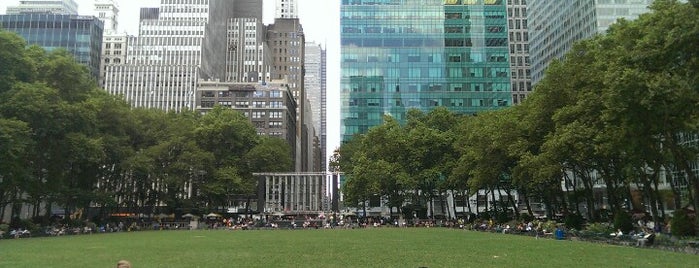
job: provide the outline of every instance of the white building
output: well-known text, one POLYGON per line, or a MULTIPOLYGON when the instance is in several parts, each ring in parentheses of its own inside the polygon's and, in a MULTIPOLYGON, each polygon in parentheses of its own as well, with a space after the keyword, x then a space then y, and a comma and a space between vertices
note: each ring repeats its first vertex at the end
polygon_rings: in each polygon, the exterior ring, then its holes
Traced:
POLYGON ((73 15, 78 15, 78 7, 77 3, 73 0, 22 0, 18 6, 13 6, 7 7, 6 14, 38 13, 68 14, 73 15))
POLYGON ((620 18, 631 20, 635 19, 641 14, 648 11, 648 7, 654 0, 577 0, 561 1, 539 0, 529 0, 527 5, 530 48, 530 53, 532 61, 532 80, 534 84, 541 80, 548 65, 552 60, 562 58, 572 47, 573 43, 579 40, 589 38, 596 34, 604 33, 613 22, 620 18))
POLYGON ((119 9, 117 4, 112 0, 96 0, 94 8, 94 15, 100 19, 104 24, 104 31, 105 35, 113 34, 117 32, 118 27, 119 9))
POLYGON ((100 69, 99 86, 104 87, 105 74, 107 65, 118 65, 126 63, 128 42, 130 38, 125 34, 118 34, 119 7, 113 0, 95 0, 93 15, 102 21, 104 25, 104 32, 103 36, 100 69))
POLYGON ((125 64, 107 66, 104 87, 110 93, 123 96, 135 107, 157 108, 167 111, 177 111, 194 108, 196 86, 199 76, 198 72, 202 62, 202 46, 206 24, 209 19, 209 6, 208 1, 195 0, 183 0, 176 3, 172 1, 162 1, 161 6, 157 8, 142 8, 140 12, 139 36, 133 39, 129 44, 128 56, 125 64))
POLYGON ((255 18, 232 18, 228 20, 227 29, 226 71, 226 81, 235 82, 245 82, 270 81, 272 59, 265 41, 266 32, 266 28, 262 22, 255 18))
POLYGON ((512 0, 507 1, 508 23, 508 41, 510 53, 510 62, 512 98, 513 104, 521 103, 532 90, 531 75, 531 68, 529 50, 529 33, 527 19, 527 4, 526 0, 512 0))
POLYGON ((319 140, 320 157, 321 161, 320 165, 322 170, 326 169, 327 126, 326 105, 326 51, 321 45, 314 42, 307 42, 305 46, 304 67, 305 71, 304 76, 304 83, 306 90, 306 97, 310 103, 312 116, 313 120, 312 125, 319 140))
POLYGON ((298 6, 296 2, 296 0, 277 0, 276 5, 275 14, 275 18, 298 18, 298 6))

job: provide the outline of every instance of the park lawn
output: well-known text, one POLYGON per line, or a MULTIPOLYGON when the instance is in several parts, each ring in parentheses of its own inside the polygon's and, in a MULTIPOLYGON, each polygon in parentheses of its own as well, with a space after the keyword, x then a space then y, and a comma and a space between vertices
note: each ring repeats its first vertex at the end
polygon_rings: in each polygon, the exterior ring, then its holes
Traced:
POLYGON ((699 267, 699 256, 648 249, 573 241, 560 241, 549 239, 536 239, 532 237, 478 232, 440 228, 375 228, 348 230, 260 230, 244 231, 212 230, 190 231, 151 231, 5 240, 0 240, 0 267, 113 267, 120 258, 130 260, 135 268, 144 267, 390 267, 699 267))

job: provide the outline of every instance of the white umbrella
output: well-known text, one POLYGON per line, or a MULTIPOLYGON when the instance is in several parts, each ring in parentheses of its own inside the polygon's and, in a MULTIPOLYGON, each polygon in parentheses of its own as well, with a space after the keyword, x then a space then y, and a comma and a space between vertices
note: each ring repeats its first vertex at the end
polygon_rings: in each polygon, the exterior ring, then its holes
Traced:
POLYGON ((212 213, 214 212, 207 214, 206 217, 209 218, 214 218, 221 217, 221 215, 220 214, 212 213))
POLYGON ((182 215, 182 218, 193 218, 194 216, 193 214, 189 213, 182 215))

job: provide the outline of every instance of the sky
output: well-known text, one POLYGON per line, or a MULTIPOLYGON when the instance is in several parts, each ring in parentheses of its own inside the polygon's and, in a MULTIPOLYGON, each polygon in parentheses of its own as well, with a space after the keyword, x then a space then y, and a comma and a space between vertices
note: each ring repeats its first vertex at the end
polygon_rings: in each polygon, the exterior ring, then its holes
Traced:
MULTIPOLYGON (((323 44, 327 51, 327 139, 327 155, 331 156, 333 152, 340 144, 340 84, 339 65, 340 52, 339 17, 340 1, 326 0, 296 0, 298 4, 299 18, 303 26, 307 42, 314 42, 323 44)), ((119 31, 137 35, 138 31, 138 16, 140 7, 158 7, 161 0, 115 0, 120 8, 119 21, 119 31)), ((273 23, 275 8, 275 0, 264 0, 264 23, 269 24, 273 23)), ((79 15, 93 15, 94 0, 75 0, 79 6, 79 15)), ((0 0, 0 14, 5 14, 6 6, 15 6, 19 4, 19 0, 0 0)))

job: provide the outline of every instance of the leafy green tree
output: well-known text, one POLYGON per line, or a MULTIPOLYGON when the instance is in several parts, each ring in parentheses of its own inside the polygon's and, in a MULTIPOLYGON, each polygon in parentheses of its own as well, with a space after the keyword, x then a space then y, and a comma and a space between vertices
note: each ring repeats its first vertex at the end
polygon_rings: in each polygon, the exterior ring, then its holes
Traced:
MULTIPOLYGON (((0 192, 0 213, 4 213, 4 208, 9 204, 14 204, 20 202, 23 181, 28 180, 31 173, 29 165, 30 153, 34 142, 30 138, 31 129, 26 123, 18 120, 0 118, 0 160, 0 192)), ((16 215, 13 211, 12 215, 16 215)))
POLYGON ((18 82, 30 82, 34 80, 36 69, 32 60, 26 56, 26 42, 19 35, 4 30, 0 30, 0 66, 4 66, 0 70, 0 94, 11 89, 14 84, 18 82))
MULTIPOLYGON (((213 155, 213 161, 211 171, 207 173, 207 183, 212 183, 218 187, 205 187, 202 194, 213 200, 228 200, 231 195, 242 196, 248 199, 254 194, 256 181, 249 167, 244 161, 245 155, 256 146, 258 140, 256 130, 250 121, 240 113, 231 109, 217 106, 202 117, 194 131, 194 137, 199 147, 203 150, 209 152, 213 155), (222 187, 227 191, 221 192, 222 187), (237 183, 239 177, 241 183, 237 183), (236 183, 230 184, 231 180, 236 183)), ((221 202, 216 205, 223 205, 221 202)))
POLYGON ((248 168, 253 172, 288 172, 293 170, 293 160, 290 145, 285 140, 278 138, 266 136, 259 136, 259 142, 244 155, 244 162, 248 163, 248 168))

